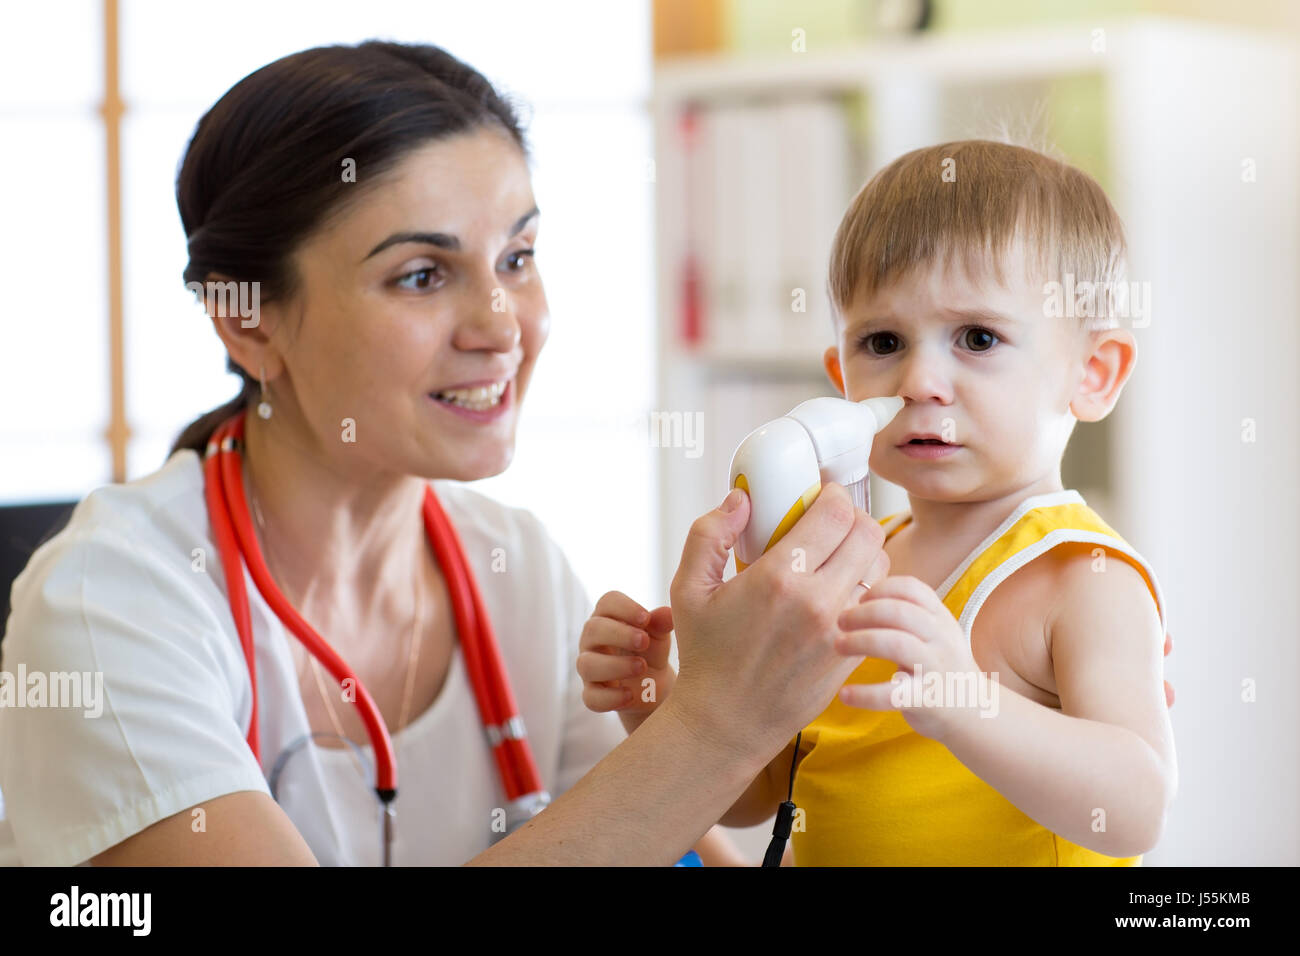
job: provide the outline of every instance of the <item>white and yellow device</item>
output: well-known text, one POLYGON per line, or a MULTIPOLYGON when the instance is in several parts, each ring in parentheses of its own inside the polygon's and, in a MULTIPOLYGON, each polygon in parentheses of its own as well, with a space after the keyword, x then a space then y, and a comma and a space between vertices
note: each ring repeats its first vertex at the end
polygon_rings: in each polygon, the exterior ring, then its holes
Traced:
POLYGON ((735 547, 736 567, 741 572, 780 540, 812 504, 826 481, 845 485, 857 506, 869 511, 868 463, 874 437, 905 404, 900 396, 870 398, 859 402, 833 397, 822 397, 805 401, 784 416, 755 429, 739 445, 731 460, 729 488, 741 487, 750 496, 751 516, 735 547))

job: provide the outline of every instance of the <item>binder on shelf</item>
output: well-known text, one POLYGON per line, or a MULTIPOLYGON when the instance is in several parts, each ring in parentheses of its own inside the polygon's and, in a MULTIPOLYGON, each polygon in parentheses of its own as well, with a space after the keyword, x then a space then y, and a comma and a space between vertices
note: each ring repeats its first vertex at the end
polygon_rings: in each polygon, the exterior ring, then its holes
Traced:
POLYGON ((679 314, 677 340, 682 347, 703 357, 739 361, 793 361, 816 358, 833 339, 825 281, 832 236, 849 197, 850 136, 842 107, 833 99, 803 99, 690 107, 680 120, 683 178, 681 203, 685 228, 678 266, 679 314))
POLYGON ((747 302, 742 282, 745 256, 743 224, 746 203, 743 146, 745 138, 745 117, 742 107, 727 105, 710 109, 704 126, 703 157, 711 164, 708 170, 709 201, 702 210, 710 220, 706 233, 702 266, 707 292, 705 299, 707 306, 704 346, 711 351, 740 349, 744 342, 747 302))
POLYGON ((684 226, 678 286, 679 310, 678 338, 685 347, 694 348, 700 345, 704 336, 703 322, 707 308, 703 271, 700 260, 702 238, 707 225, 701 212, 703 205, 699 200, 706 194, 702 177, 701 138, 700 127, 703 120, 698 109, 689 106, 681 112, 677 127, 679 148, 682 153, 682 202, 681 213, 684 226))
POLYGON ((851 196, 849 175, 851 142, 844 108, 836 99, 785 101, 774 106, 775 119, 781 130, 780 232, 783 239, 781 268, 786 288, 778 339, 786 349, 798 355, 811 351, 819 355, 832 340, 833 331, 826 281, 834 233, 851 196), (795 301, 798 289, 803 302, 795 301))

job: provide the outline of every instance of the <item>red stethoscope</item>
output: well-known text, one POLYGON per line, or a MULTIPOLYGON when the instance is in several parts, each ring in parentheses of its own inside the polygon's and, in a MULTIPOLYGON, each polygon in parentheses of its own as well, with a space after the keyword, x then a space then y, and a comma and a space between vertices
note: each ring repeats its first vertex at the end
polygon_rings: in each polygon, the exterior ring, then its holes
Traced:
MULTIPOLYGON (((208 512, 229 592, 229 601, 249 671, 253 699, 247 743, 261 764, 256 673, 250 614, 241 558, 267 604, 340 685, 354 688, 354 699, 377 759, 375 791, 383 807, 383 865, 391 866, 397 783, 395 755, 388 729, 374 701, 347 664, 294 609, 275 584, 262 557, 247 508, 241 463, 246 412, 241 411, 218 427, 209 440, 204 458, 205 492, 208 512)), ((424 524, 449 591, 461 650, 490 746, 496 760, 507 801, 504 834, 509 832, 546 807, 551 798, 543 787, 505 671, 487 612, 465 557, 462 544, 430 485, 426 482, 423 509, 424 524)))

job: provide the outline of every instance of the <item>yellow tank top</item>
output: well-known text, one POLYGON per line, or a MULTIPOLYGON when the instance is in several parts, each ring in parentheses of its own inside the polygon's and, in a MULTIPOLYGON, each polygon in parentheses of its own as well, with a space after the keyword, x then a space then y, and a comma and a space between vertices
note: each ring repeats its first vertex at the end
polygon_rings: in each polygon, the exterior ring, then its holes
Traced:
MULTIPOLYGON (((803 733, 801 748, 806 753, 796 774, 793 800, 804 812, 804 828, 792 833, 795 865, 974 866, 1140 865, 1142 857, 1111 858, 1077 845, 1036 823, 966 767, 944 745, 914 732, 898 711, 879 712, 850 707, 835 699, 803 733)), ((1076 490, 1066 490, 1027 498, 961 563, 936 591, 970 639, 976 614, 994 588, 1019 567, 1063 542, 1092 542, 1133 563, 1144 576, 1165 625, 1164 602, 1153 571, 1141 557, 1087 505, 1076 490)), ((887 683, 898 668, 891 662, 868 657, 850 677, 847 683, 887 683)), ((912 518, 905 511, 882 519, 887 540, 912 518)))

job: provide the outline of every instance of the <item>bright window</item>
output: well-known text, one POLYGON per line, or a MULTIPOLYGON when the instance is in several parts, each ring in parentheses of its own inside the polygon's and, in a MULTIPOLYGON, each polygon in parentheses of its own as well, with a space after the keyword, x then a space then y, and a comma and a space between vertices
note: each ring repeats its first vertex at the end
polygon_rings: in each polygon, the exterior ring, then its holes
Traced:
MULTIPOLYGON (((537 251, 554 321, 524 412, 515 462, 506 474, 479 484, 484 492, 539 514, 595 596, 613 587, 650 599, 656 528, 651 450, 634 425, 647 414, 653 398, 652 149, 647 104, 652 64, 648 3, 396 2, 282 4, 232 0, 216 8, 155 0, 121 0, 123 284, 129 480, 159 468, 176 433, 194 417, 234 396, 238 382, 225 372, 224 349, 182 282, 186 246, 173 195, 176 171, 194 124, 214 101, 247 73, 281 56, 312 46, 380 38, 439 44, 529 105, 536 194, 544 216, 537 251)), ((0 401, 23 412, 0 423, 0 501, 75 498, 110 479, 107 284, 103 127, 101 5, 65 0, 10 12, 0 39, 0 67, 11 80, 0 85, 0 174, 5 184, 0 252, 9 309, 0 356, 0 401)))

